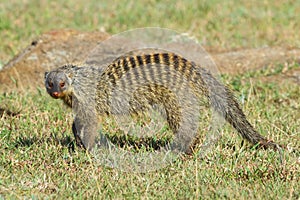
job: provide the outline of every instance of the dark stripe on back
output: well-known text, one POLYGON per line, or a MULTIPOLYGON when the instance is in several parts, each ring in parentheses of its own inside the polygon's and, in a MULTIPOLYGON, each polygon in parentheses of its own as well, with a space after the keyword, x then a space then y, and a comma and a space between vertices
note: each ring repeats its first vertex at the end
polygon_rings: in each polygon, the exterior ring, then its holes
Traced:
POLYGON ((154 61, 156 64, 160 64, 161 63, 160 60, 159 54, 154 54, 154 61))
POLYGON ((163 56, 163 61, 165 65, 169 66, 170 65, 170 61, 169 54, 168 53, 164 53, 163 56))
POLYGON ((129 59, 131 63, 132 68, 135 68, 136 67, 136 63, 134 58, 132 57, 129 58, 129 59))
POLYGON ((118 66, 122 66, 123 65, 122 61, 122 57, 121 59, 118 59, 117 64, 118 66))
POLYGON ((142 56, 137 56, 138 64, 138 66, 142 66, 143 65, 143 61, 142 56))
POLYGON ((145 55, 145 58, 146 64, 151 64, 151 55, 145 55))
POLYGON ((122 58, 123 60, 123 66, 121 67, 123 67, 125 72, 127 72, 129 69, 128 63, 126 59, 127 58, 122 58))
POLYGON ((179 66, 178 57, 175 53, 173 56, 174 67, 176 71, 177 69, 178 71, 179 66))

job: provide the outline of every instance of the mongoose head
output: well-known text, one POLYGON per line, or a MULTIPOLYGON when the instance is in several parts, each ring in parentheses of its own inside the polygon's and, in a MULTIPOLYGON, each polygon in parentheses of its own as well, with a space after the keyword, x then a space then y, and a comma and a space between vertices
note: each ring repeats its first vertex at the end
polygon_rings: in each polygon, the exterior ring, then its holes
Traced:
POLYGON ((56 99, 61 98, 59 99, 63 99, 70 95, 71 81, 70 77, 68 77, 66 73, 63 71, 57 70, 56 70, 49 72, 45 72, 45 84, 47 91, 49 95, 56 99))

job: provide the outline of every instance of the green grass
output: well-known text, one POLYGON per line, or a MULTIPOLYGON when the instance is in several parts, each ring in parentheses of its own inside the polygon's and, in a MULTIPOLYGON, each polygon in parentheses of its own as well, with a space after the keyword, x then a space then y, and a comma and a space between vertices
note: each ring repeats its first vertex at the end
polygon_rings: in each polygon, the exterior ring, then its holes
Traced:
MULTIPOLYGON (((116 199, 273 199, 300 199, 300 152, 300 116, 299 112, 300 92, 298 85, 285 84, 284 80, 273 83, 261 82, 260 78, 280 74, 284 67, 279 64, 272 68, 268 66, 260 71, 256 71, 233 77, 223 76, 224 82, 232 87, 250 121, 260 133, 273 140, 288 146, 292 151, 286 151, 283 165, 278 160, 278 154, 271 150, 258 150, 242 140, 228 124, 224 126, 222 138, 209 155, 204 160, 193 156, 177 160, 174 164, 150 173, 127 173, 101 166, 94 161, 91 155, 81 150, 72 151, 73 136, 71 130, 71 126, 73 118, 71 109, 67 111, 61 102, 50 98, 42 88, 28 94, 4 93, 0 95, 0 199, 39 199, 43 198, 56 199, 85 199, 89 198, 116 199), (10 115, 2 113, 2 109, 11 111, 10 115)), ((246 1, 222 1, 218 0, 197 2, 187 1, 183 2, 146 0, 138 2, 122 1, 117 4, 112 1, 89 1, 73 1, 67 0, 62 3, 51 1, 22 1, 12 0, 0 2, 0 61, 1 65, 9 60, 41 33, 58 28, 73 28, 86 31, 103 30, 113 34, 133 28, 151 26, 157 26, 169 28, 195 36, 204 45, 221 50, 232 48, 255 47, 278 45, 300 46, 300 36, 297 32, 300 28, 300 5, 298 1, 259 1, 255 3, 246 1)), ((208 122, 200 122, 204 129, 200 134, 200 141, 204 138, 208 122)), ((299 68, 299 64, 289 64, 288 69, 299 68)))

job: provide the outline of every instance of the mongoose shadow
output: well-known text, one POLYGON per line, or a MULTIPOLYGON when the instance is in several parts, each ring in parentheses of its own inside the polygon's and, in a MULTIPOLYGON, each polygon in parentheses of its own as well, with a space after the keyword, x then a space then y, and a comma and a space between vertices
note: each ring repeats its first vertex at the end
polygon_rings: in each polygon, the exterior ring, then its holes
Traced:
POLYGON ((0 108, 0 116, 3 116, 5 114, 8 116, 14 117, 18 115, 19 113, 20 115, 20 111, 16 112, 10 110, 5 108, 0 108))
POLYGON ((68 151, 75 151, 75 149, 74 142, 70 136, 68 136, 61 138, 56 138, 56 137, 49 139, 51 138, 41 138, 34 136, 33 137, 19 136, 14 142, 14 147, 18 148, 23 147, 29 147, 35 144, 39 143, 43 143, 45 142, 59 144, 64 147, 66 147, 70 150, 68 151))

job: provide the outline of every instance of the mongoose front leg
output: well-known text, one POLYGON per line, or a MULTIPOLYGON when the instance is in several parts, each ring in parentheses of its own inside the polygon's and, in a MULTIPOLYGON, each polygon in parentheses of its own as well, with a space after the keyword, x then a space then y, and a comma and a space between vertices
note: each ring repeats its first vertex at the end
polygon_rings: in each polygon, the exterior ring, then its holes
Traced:
POLYGON ((90 114, 91 113, 85 113, 87 114, 80 113, 82 114, 77 114, 75 118, 72 126, 72 130, 75 137, 76 143, 79 147, 82 147, 88 150, 92 150, 94 147, 96 142, 98 130, 98 126, 97 117, 90 114))
POLYGON ((75 119, 72 124, 72 130, 75 140, 77 146, 81 148, 85 148, 81 139, 76 128, 76 126, 75 119))

